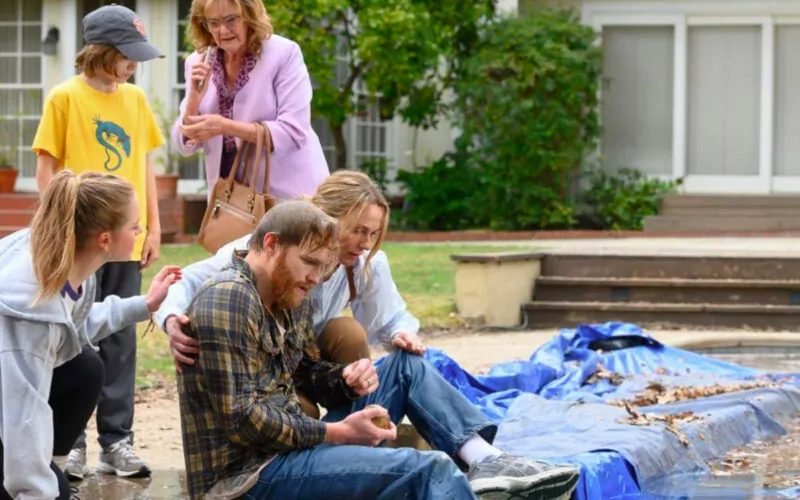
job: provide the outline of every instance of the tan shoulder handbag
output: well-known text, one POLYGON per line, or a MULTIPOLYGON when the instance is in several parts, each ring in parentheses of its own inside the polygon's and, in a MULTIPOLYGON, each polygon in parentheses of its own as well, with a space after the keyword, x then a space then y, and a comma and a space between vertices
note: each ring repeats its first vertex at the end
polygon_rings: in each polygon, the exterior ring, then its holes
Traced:
POLYGON ((261 132, 254 143, 243 141, 234 160, 232 169, 227 178, 218 180, 210 198, 198 236, 198 243, 209 252, 214 253, 225 244, 252 233, 264 214, 274 206, 277 201, 268 193, 270 172, 270 135, 264 123, 256 123, 261 132), (260 191, 255 190, 259 169, 259 165, 262 151, 266 151, 265 158, 265 171, 264 182, 260 191), (248 173, 251 169, 249 186, 235 180, 237 171, 241 162, 245 162, 245 180, 248 173))

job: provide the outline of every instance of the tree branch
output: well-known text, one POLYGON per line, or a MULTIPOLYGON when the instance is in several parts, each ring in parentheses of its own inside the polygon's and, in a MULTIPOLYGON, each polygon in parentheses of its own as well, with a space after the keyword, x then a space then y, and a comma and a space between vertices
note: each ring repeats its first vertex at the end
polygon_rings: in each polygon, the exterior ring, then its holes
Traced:
POLYGON ((354 66, 351 62, 350 67, 351 71, 349 76, 347 80, 340 90, 340 98, 344 100, 345 99, 349 98, 352 93, 352 88, 356 81, 363 73, 365 65, 359 64, 354 66))

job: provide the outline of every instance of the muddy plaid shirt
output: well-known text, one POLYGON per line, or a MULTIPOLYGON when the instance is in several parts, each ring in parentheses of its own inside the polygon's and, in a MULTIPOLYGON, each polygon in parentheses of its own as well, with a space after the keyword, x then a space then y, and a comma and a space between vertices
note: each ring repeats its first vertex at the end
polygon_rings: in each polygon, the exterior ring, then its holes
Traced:
POLYGON ((241 254, 236 254, 229 266, 207 280, 194 297, 187 310, 190 322, 187 334, 198 340, 200 353, 194 366, 183 366, 183 374, 178 376, 182 431, 188 488, 192 498, 234 498, 254 486, 259 471, 275 455, 318 445, 324 441, 326 432, 323 422, 308 417, 302 412, 295 389, 297 387, 327 408, 336 408, 359 398, 344 382, 342 376, 343 366, 321 361, 312 330, 312 313, 307 298, 297 310, 279 312, 275 318, 264 309, 257 291, 255 276, 241 254))

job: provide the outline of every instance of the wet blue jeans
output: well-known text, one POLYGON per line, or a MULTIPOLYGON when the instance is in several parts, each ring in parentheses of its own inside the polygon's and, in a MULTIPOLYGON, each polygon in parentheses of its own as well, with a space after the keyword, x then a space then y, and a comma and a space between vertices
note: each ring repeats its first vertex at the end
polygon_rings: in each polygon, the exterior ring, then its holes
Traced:
POLYGON ((406 414, 418 431, 437 451, 424 452, 409 448, 395 449, 378 447, 321 445, 311 449, 278 455, 262 470, 259 481, 244 497, 253 500, 285 498, 310 499, 442 499, 446 498, 467 499, 475 497, 465 476, 451 458, 468 439, 478 434, 489 442, 493 441, 497 427, 463 396, 445 381, 434 367, 422 357, 397 351, 384 360, 378 369, 380 385, 376 392, 355 402, 349 407, 337 409, 327 414, 323 420, 330 422, 338 421, 370 404, 379 404, 388 410, 393 422, 399 423, 406 414))

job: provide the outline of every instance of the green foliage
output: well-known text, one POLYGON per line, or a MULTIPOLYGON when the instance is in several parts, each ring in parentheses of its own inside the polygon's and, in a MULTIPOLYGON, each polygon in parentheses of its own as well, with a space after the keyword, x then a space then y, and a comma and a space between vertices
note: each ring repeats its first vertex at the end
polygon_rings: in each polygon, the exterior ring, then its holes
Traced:
POLYGON ((165 174, 173 174, 177 173, 177 167, 181 158, 180 153, 176 151, 170 139, 171 130, 172 126, 179 115, 178 111, 169 112, 163 100, 158 97, 151 98, 151 108, 156 118, 162 133, 166 141, 164 147, 164 154, 156 156, 156 163, 162 165, 165 174))
POLYGON ((639 170, 623 168, 611 173, 601 169, 588 170, 586 178, 589 187, 580 194, 581 211, 580 220, 583 227, 594 229, 629 230, 641 230, 644 218, 658 213, 661 198, 666 194, 674 192, 683 184, 682 179, 671 181, 645 177, 639 170))
POLYGON ((485 223, 484 212, 472 202, 475 193, 480 190, 478 173, 467 163, 465 153, 448 153, 427 167, 414 171, 398 171, 397 180, 402 184, 406 191, 403 227, 408 229, 441 231, 462 229, 480 226, 485 223))
POLYGON ((370 103, 378 102, 381 119, 390 119, 397 114, 411 126, 426 128, 435 126, 445 110, 442 95, 454 74, 459 71, 462 54, 468 52, 476 39, 480 20, 491 16, 494 3, 490 0, 457 0, 446 2, 435 0, 269 0, 266 4, 277 33, 296 41, 302 48, 305 61, 315 86, 312 107, 313 116, 325 118, 331 128, 336 149, 336 169, 346 168, 347 153, 342 127, 348 117, 362 111, 370 103), (363 80, 369 99, 354 99, 354 93, 359 79, 363 80))
POLYGON ((359 170, 371 178, 379 187, 385 196, 389 193, 387 189, 389 183, 388 174, 388 163, 386 159, 382 157, 370 158, 372 159, 363 160, 359 166, 359 170))
POLYGON ((19 111, 9 114, 2 111, 0 117, 0 168, 7 169, 18 168, 17 163, 19 159, 19 144, 20 124, 19 119, 23 114, 19 111))
POLYGON ((581 25, 571 12, 543 9, 526 16, 504 18, 488 24, 473 54, 468 58, 454 87, 457 97, 454 112, 456 123, 463 132, 460 143, 469 153, 470 161, 479 173, 481 189, 472 194, 470 203, 479 208, 491 228, 502 230, 566 227, 575 222, 569 196, 570 188, 586 153, 594 149, 600 130, 598 115, 598 87, 602 70, 600 49, 596 44, 596 33, 589 27, 581 25))

